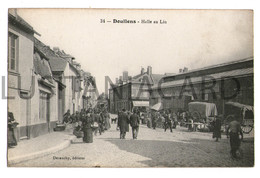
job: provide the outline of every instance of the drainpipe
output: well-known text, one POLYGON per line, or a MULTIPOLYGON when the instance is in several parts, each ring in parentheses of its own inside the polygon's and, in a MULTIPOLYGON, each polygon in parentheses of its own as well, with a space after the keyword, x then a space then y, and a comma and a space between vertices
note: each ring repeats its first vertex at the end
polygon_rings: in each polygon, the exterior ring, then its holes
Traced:
MULTIPOLYGON (((26 122, 27 120, 26 124, 27 134, 28 139, 32 138, 31 137, 30 127, 31 123, 31 100, 33 96, 31 97, 28 99, 27 98, 26 105, 26 110, 27 118, 26 122)), ((32 78, 31 81, 30 92, 29 92, 31 96, 32 87, 34 87, 34 88, 36 87, 32 85, 35 85, 35 82, 32 80, 35 80, 34 72, 32 68, 31 70, 31 74, 32 78)))

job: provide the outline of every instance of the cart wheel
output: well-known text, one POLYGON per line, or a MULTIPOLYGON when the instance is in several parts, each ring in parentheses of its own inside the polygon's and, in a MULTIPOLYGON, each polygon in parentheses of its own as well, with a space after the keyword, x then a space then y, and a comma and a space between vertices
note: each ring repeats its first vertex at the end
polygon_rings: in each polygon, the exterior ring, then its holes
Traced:
POLYGON ((197 111, 195 111, 191 113, 191 117, 193 118, 194 122, 199 122, 201 120, 201 116, 199 112, 197 111))
POLYGON ((241 127, 241 128, 243 132, 243 133, 248 134, 252 131, 253 127, 254 126, 248 125, 244 125, 244 123, 241 127))

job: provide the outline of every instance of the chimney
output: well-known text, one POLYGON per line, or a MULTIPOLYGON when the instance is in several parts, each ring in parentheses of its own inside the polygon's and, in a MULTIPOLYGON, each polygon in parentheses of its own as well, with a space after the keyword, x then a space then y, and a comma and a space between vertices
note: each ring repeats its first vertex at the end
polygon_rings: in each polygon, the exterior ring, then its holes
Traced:
POLYGON ((183 72, 183 73, 188 72, 188 68, 186 67, 184 67, 183 72))
POLYGON ((116 85, 120 84, 119 83, 119 79, 117 77, 116 79, 116 85))
POLYGON ((152 68, 153 67, 149 66, 147 68, 147 74, 150 75, 152 74, 152 68))
POLYGON ((60 47, 53 47, 53 51, 56 53, 60 51, 59 48, 60 47))
POLYGON ((121 75, 119 78, 119 84, 123 84, 123 77, 121 75))
POLYGON ((179 73, 182 73, 182 69, 179 69, 179 73))
POLYGON ((145 68, 141 67, 141 74, 144 74, 144 69, 145 68))
POLYGON ((127 82, 128 80, 128 71, 124 71, 123 74, 123 82, 127 82))

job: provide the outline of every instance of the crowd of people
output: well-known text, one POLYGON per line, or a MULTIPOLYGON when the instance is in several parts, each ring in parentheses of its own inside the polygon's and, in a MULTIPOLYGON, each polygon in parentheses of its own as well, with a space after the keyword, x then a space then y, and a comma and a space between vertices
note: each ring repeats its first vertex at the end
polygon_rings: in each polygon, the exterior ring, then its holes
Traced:
MULTIPOLYGON (((193 118, 186 112, 179 112, 175 113, 170 110, 164 110, 160 111, 151 111, 148 115, 151 119, 149 122, 151 121, 151 127, 155 130, 159 123, 160 125, 164 130, 166 132, 169 127, 170 132, 178 126, 176 125, 182 125, 182 123, 190 123, 187 126, 189 131, 196 131, 193 125, 193 118)), ((142 114, 138 110, 134 110, 132 113, 124 109, 118 113, 118 127, 120 131, 120 139, 125 139, 126 132, 129 132, 129 123, 132 128, 132 133, 133 139, 137 139, 139 128, 140 120, 142 120, 142 114)), ((230 138, 231 154, 232 158, 239 158, 239 153, 241 141, 243 140, 243 134, 240 123, 236 120, 240 120, 235 118, 229 123, 226 132, 227 138, 230 138)), ((218 142, 221 137, 221 132, 222 122, 220 117, 215 117, 211 124, 213 134, 211 138, 217 139, 214 141, 218 142)))
POLYGON ((83 142, 90 143, 94 142, 93 141, 93 132, 96 136, 98 132, 100 135, 106 131, 104 130, 109 130, 111 126, 110 123, 110 116, 107 110, 105 109, 100 109, 96 108, 94 109, 91 108, 87 109, 83 109, 79 112, 73 113, 75 114, 70 114, 70 110, 69 110, 64 114, 63 119, 63 124, 73 124, 74 126, 73 134, 77 136, 78 138, 83 137, 83 142))
POLYGON ((178 124, 178 119, 177 114, 172 111, 168 110, 163 110, 161 111, 152 111, 151 114, 151 124, 153 129, 156 129, 157 125, 158 127, 158 122, 163 127, 165 132, 169 127, 171 133, 173 128, 174 130, 178 124))
MULTIPOLYGON (((89 143, 93 143, 93 134, 97 135, 98 132, 100 135, 111 128, 110 121, 110 115, 106 108, 101 109, 97 108, 94 109, 91 108, 87 109, 83 109, 79 112, 71 114, 69 109, 63 116, 63 124, 65 125, 72 124, 74 127, 73 134, 79 138, 83 138, 83 142, 89 143)), ((151 111, 148 116, 152 119, 150 119, 152 129, 156 129, 158 126, 164 129, 165 133, 169 127, 170 132, 173 132, 177 125, 181 125, 182 122, 189 122, 188 118, 188 114, 179 113, 175 113, 169 110, 163 110, 161 111, 151 111)), ((132 129, 132 138, 137 139, 139 128, 142 119, 142 114, 138 109, 134 109, 133 112, 127 111, 124 109, 118 112, 118 117, 113 122, 111 117, 112 123, 117 123, 117 130, 120 130, 120 139, 125 139, 127 131, 129 133, 129 124, 132 129)), ((234 120, 230 122, 226 131, 226 135, 230 140, 231 151, 230 151, 232 158, 238 158, 240 145, 243 138, 243 134, 240 123, 237 121, 238 119, 234 118, 234 120)), ((14 130, 18 124, 15 120, 13 114, 10 112, 8 112, 8 147, 12 147, 17 145, 17 141, 15 137, 14 130)), ((213 131, 212 137, 216 139, 217 143, 221 137, 221 118, 215 117, 212 123, 213 131)), ((189 125, 187 130, 192 130, 191 129, 189 125)))

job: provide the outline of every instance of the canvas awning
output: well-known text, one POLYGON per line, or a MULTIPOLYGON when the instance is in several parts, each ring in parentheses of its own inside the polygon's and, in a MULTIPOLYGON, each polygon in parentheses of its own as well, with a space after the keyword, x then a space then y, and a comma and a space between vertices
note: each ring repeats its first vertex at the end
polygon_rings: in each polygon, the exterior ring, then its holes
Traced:
POLYGON ((149 101, 133 101, 133 106, 136 107, 149 107, 149 101))
POLYGON ((218 114, 216 105, 214 103, 200 102, 190 102, 188 105, 188 109, 191 113, 195 111, 199 112, 201 116, 202 117, 204 118, 217 116, 218 114))
POLYGON ((151 107, 152 110, 154 110, 158 111, 164 108, 163 107, 163 106, 161 102, 160 102, 156 104, 151 107))

